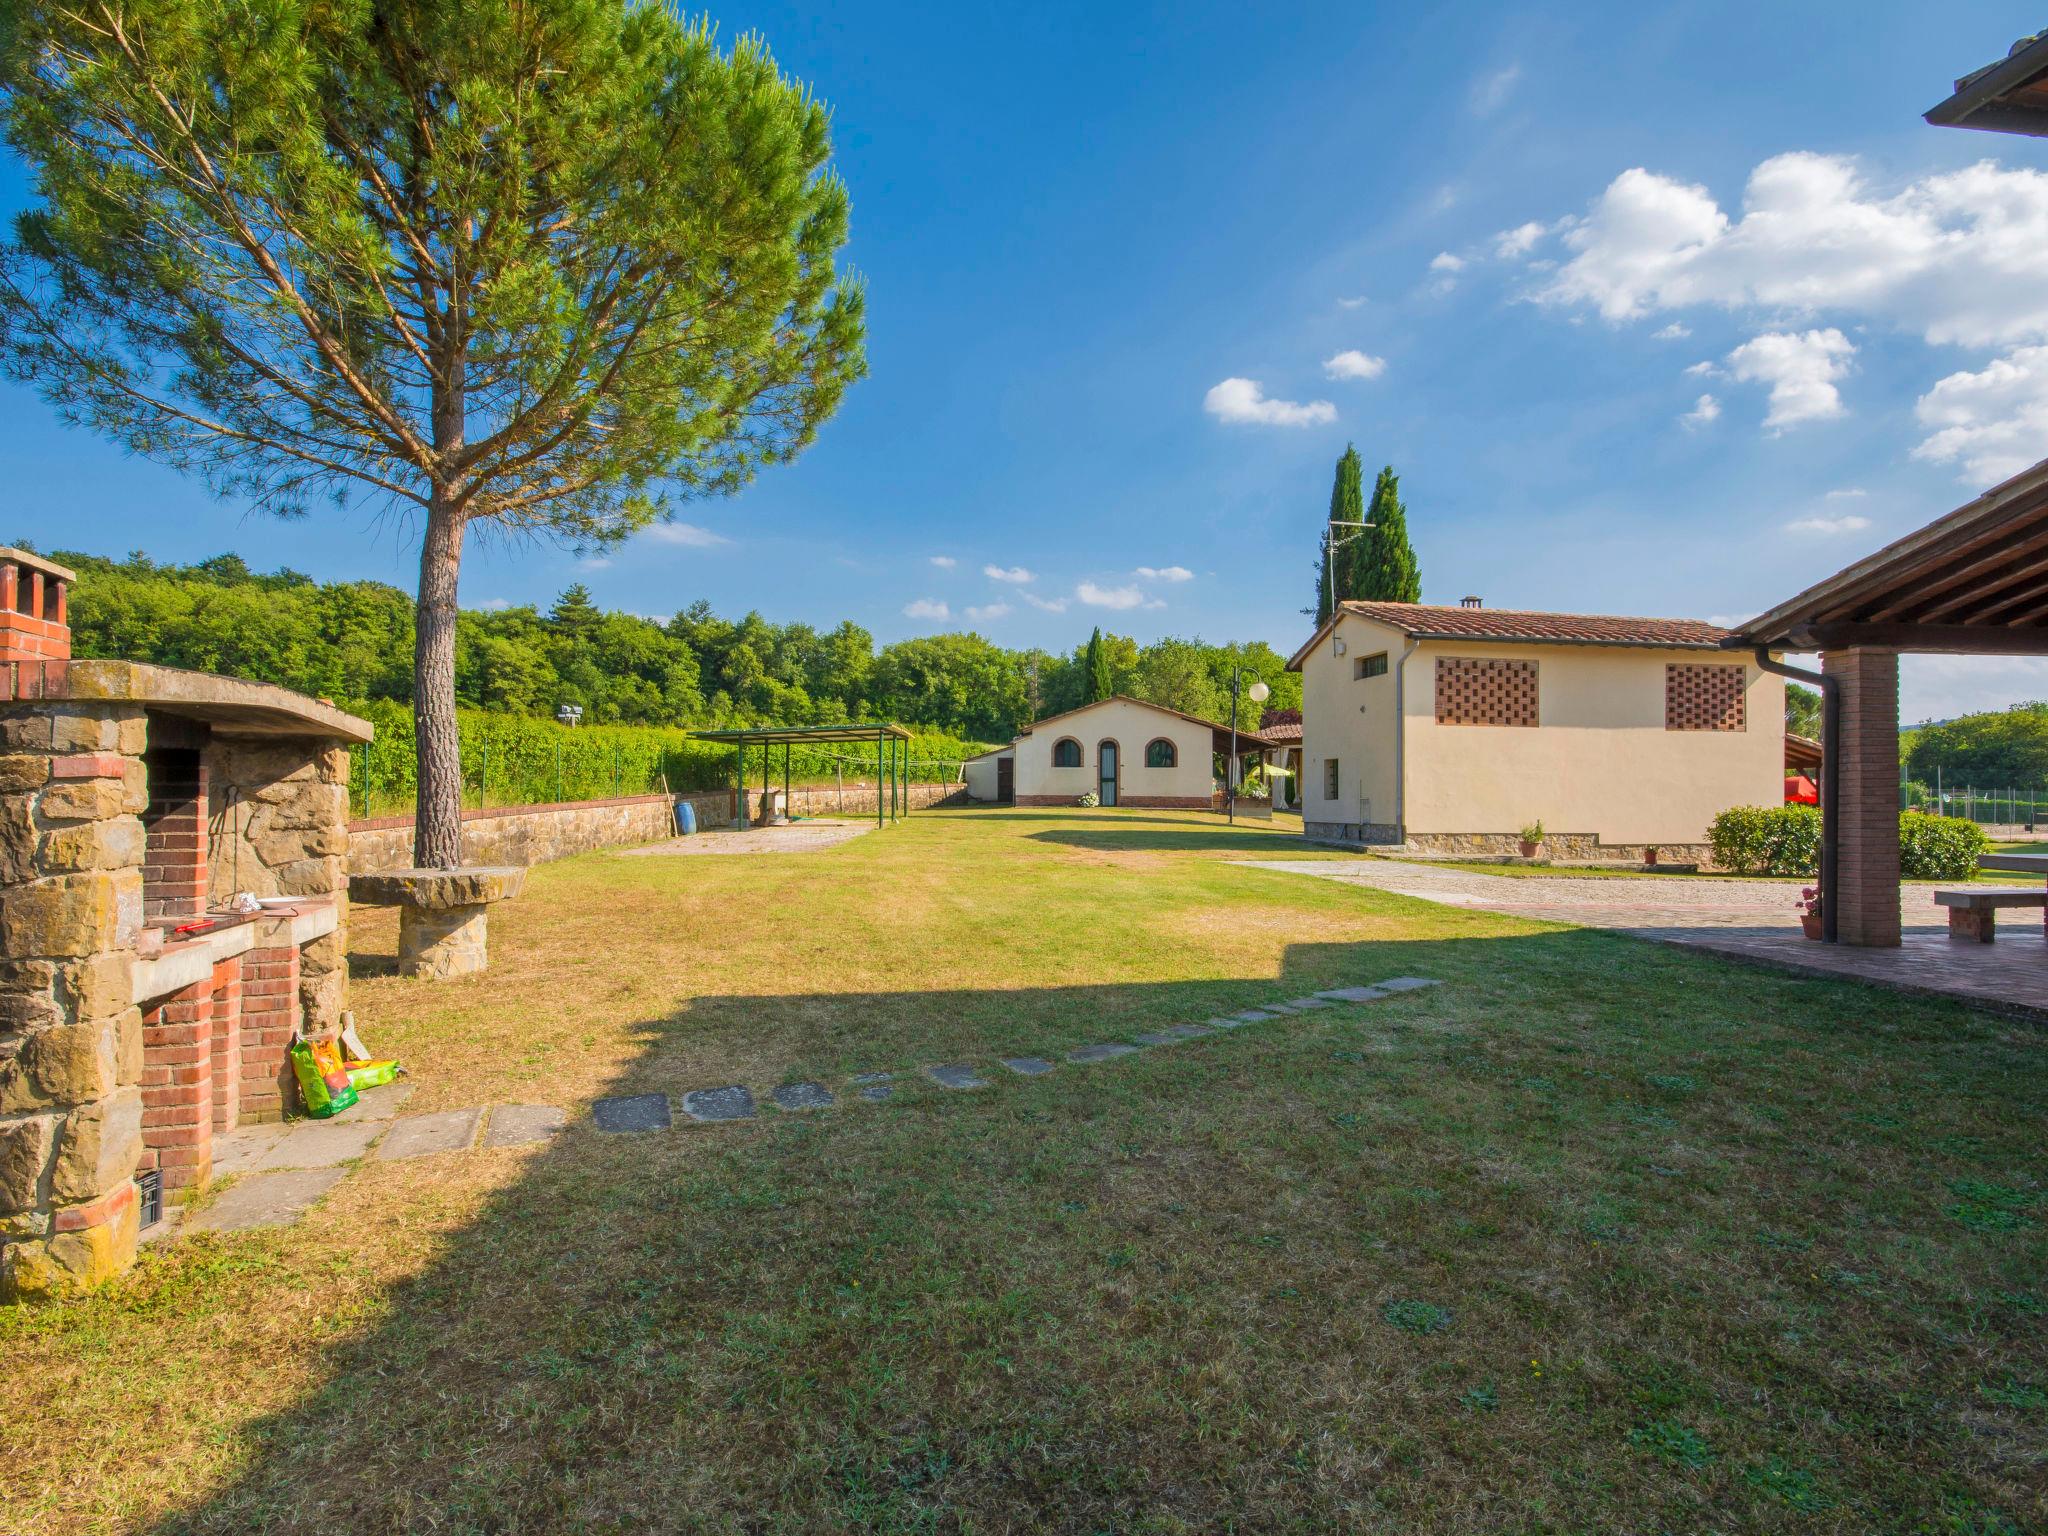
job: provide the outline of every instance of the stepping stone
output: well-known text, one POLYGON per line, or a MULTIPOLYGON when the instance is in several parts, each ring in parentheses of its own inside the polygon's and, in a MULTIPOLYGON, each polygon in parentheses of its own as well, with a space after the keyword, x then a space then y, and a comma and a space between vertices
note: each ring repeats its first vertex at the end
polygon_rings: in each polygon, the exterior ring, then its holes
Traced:
POLYGON ((481 1106, 406 1117, 394 1120, 377 1150, 378 1159, 387 1161, 407 1159, 439 1153, 467 1150, 475 1144, 483 1113, 481 1106))
POLYGON ((184 1225, 186 1230, 227 1232, 284 1225, 296 1220, 308 1207, 331 1190, 345 1175, 342 1168, 262 1173, 239 1180, 208 1207, 188 1218, 184 1225))
POLYGON ((492 1110, 482 1144, 486 1148, 512 1147, 547 1141, 565 1127, 567 1119, 566 1110, 553 1105, 503 1105, 492 1110))
POLYGON ((1131 1045, 1119 1043, 1100 1043, 1077 1048, 1067 1053, 1067 1058, 1070 1062, 1089 1064, 1136 1053, 1138 1048, 1131 1045))
POLYGON ((1374 986, 1353 986, 1327 989, 1318 993, 1318 997, 1335 1002, 1362 1003, 1382 998, 1391 994, 1383 988, 1374 986))
POLYGON ((1048 1060, 1032 1057, 1002 1058, 1002 1065, 1013 1072, 1025 1076, 1043 1075, 1054 1070, 1054 1064, 1048 1060))
POLYGON ((773 1092, 773 1102, 784 1111, 799 1111, 830 1107, 835 1102, 832 1094, 821 1085, 813 1082, 780 1085, 773 1092))
POLYGON ((695 1090, 685 1094, 682 1101, 684 1113, 692 1120, 702 1122, 727 1122, 755 1118, 756 1105, 749 1089, 741 1085, 732 1085, 713 1089, 695 1090))
POLYGON ((1297 1011, 1305 1011, 1324 1008, 1330 1006, 1328 1001, 1319 997, 1310 996, 1291 1000, 1286 1005, 1291 1009, 1297 1011))
POLYGON ((858 1091, 861 1098, 869 1102, 880 1103, 892 1098, 894 1091, 893 1085, 887 1082, 875 1082, 862 1087, 858 1091))
POLYGON ((663 1092, 609 1097, 596 1100, 592 1105, 593 1122, 599 1131, 609 1133, 635 1133, 670 1128, 673 1122, 668 1097, 663 1092))
POLYGON ((893 1072, 879 1071, 855 1073, 848 1081, 857 1085, 885 1082, 892 1080, 895 1075, 893 1072))
POLYGON ((354 1121, 343 1119, 306 1121, 294 1124, 252 1165, 256 1171, 265 1172, 290 1169, 321 1169, 335 1167, 364 1155, 387 1127, 377 1121, 354 1121))
POLYGON ((1208 1026, 1220 1030, 1233 1030, 1241 1028, 1249 1021, 1235 1016, 1228 1017, 1213 1017, 1207 1021, 1208 1026))
POLYGON ((1170 1045, 1207 1036, 1213 1032, 1206 1027, 1190 1024, 1175 1024, 1160 1030, 1134 1036, 1134 1040, 1141 1045, 1154 1047, 1170 1045))
POLYGON ((976 1089, 986 1085, 986 1080, 980 1077, 971 1064, 949 1064, 928 1067, 924 1070, 934 1081, 946 1088, 958 1090, 976 1089))
POLYGON ((1440 980, 1415 977, 1398 977, 1376 984, 1384 992, 1401 992, 1431 987, 1442 984, 1440 980))
POLYGON ((1246 1009, 1233 1016, 1239 1021, 1247 1024, 1267 1021, 1282 1016, 1270 1011, 1263 1011, 1259 1009, 1246 1009))
POLYGON ((346 1117, 355 1120, 384 1121, 393 1119, 413 1094, 415 1085, 406 1080, 359 1091, 358 1105, 346 1113, 346 1117))
POLYGON ((1283 1003, 1269 1003, 1261 1005, 1261 1009, 1270 1015, 1284 1015, 1291 1014, 1296 1011, 1293 1004, 1281 1002, 1283 1003))

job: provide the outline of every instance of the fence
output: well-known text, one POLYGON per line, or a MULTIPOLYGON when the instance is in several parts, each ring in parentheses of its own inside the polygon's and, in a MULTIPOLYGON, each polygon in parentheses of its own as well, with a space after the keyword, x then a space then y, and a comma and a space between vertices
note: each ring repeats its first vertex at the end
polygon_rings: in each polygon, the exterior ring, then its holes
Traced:
POLYGON ((1959 787, 1908 781, 1901 784, 1901 807, 1972 820, 1980 825, 2006 827, 2032 832, 2038 827, 2048 828, 2048 787, 1979 789, 1973 786, 1959 787))

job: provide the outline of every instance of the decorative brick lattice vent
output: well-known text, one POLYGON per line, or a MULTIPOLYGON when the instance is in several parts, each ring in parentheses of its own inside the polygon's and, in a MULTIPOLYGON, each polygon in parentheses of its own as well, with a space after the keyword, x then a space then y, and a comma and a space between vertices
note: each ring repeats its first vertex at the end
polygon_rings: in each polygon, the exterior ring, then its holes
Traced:
POLYGON ((1531 661, 1467 658, 1439 658, 1436 664, 1435 717, 1438 724, 1534 727, 1539 724, 1538 691, 1538 664, 1531 661))
POLYGON ((1666 729, 1680 731, 1746 731, 1745 698, 1745 669, 1739 666, 1703 664, 1668 664, 1666 670, 1666 729))

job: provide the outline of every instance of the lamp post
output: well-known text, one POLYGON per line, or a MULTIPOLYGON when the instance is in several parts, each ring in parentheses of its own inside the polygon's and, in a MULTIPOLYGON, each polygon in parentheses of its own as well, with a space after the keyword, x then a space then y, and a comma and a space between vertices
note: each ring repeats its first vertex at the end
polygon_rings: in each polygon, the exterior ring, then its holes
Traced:
MULTIPOLYGON (((1245 669, 1239 665, 1233 667, 1230 750, 1226 759, 1226 809, 1228 822, 1234 826, 1234 806, 1237 782, 1239 698, 1241 680, 1245 669)), ((1243 690, 1255 704, 1262 702, 1271 695, 1268 685, 1255 678, 1248 689, 1243 690)))

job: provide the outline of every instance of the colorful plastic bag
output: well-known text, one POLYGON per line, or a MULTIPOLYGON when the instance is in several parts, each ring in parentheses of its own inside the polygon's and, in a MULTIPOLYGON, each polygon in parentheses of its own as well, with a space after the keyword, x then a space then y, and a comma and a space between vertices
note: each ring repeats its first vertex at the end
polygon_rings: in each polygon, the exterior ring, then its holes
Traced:
POLYGON ((336 1044, 330 1036, 310 1040, 295 1040, 288 1049, 306 1113, 315 1118, 328 1118, 354 1105, 359 1097, 342 1063, 336 1044))
POLYGON ((393 1081, 404 1068, 394 1059, 349 1061, 346 1065, 346 1074, 351 1087, 358 1090, 384 1085, 393 1081))

